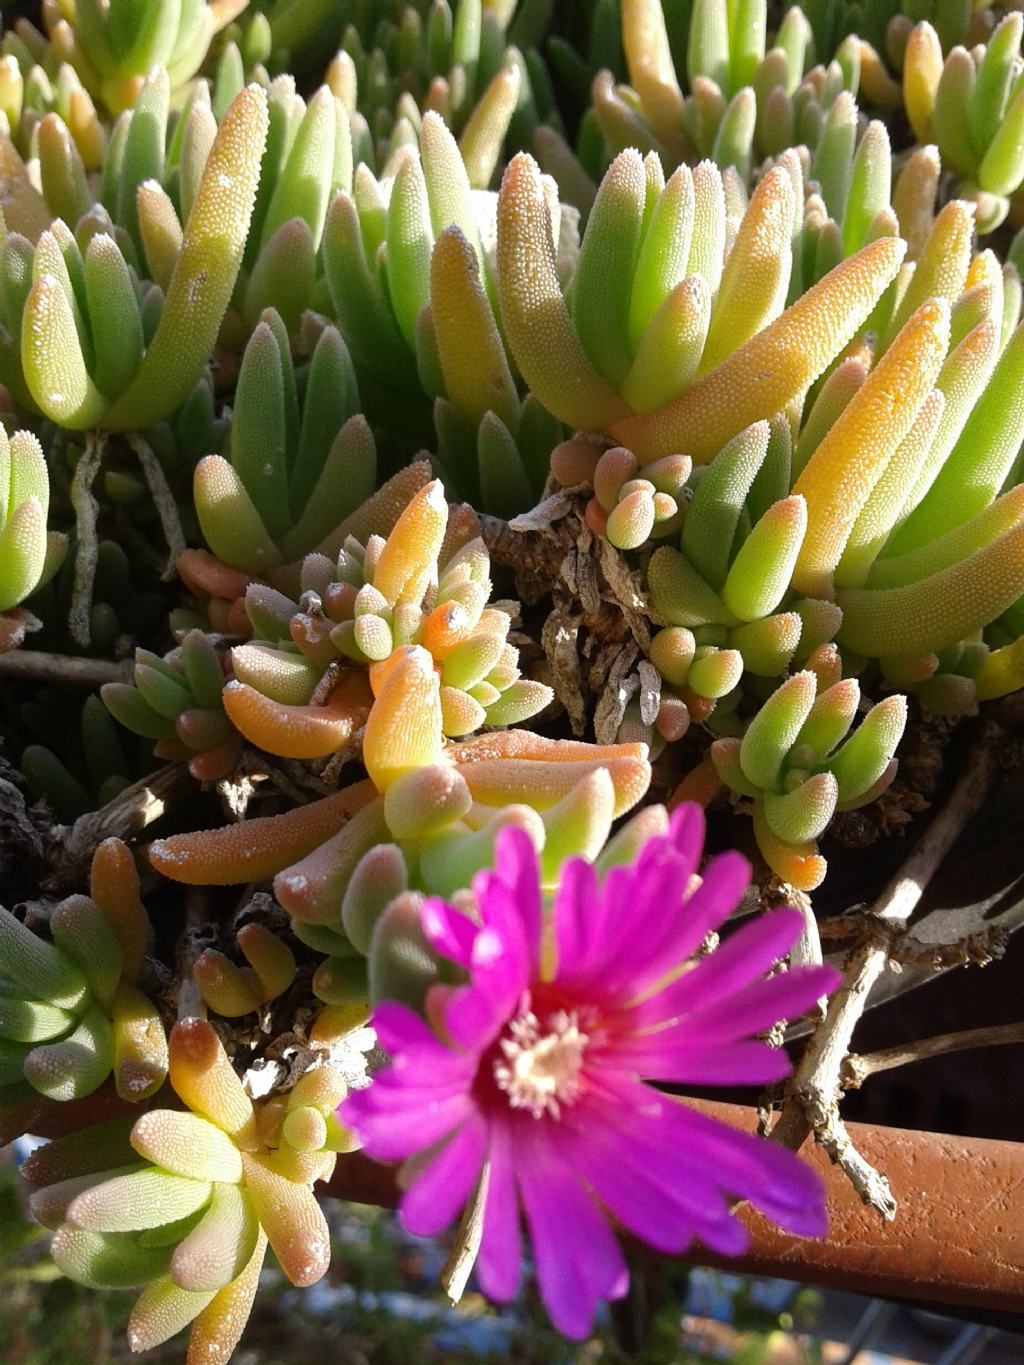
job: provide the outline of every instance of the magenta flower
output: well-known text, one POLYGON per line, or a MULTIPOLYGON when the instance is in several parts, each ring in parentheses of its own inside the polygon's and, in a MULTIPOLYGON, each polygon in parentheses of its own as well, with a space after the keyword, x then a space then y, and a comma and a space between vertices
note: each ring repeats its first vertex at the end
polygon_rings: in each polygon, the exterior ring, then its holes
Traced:
POLYGON ((525 832, 507 828, 497 840, 496 869, 473 880, 480 923, 434 897, 424 903, 424 928, 437 951, 466 970, 467 985, 433 987, 426 1007, 439 1032, 408 1007, 391 1001, 378 1006, 374 1021, 392 1064, 342 1106, 342 1116, 363 1138, 368 1155, 389 1161, 416 1156, 415 1175, 401 1202, 402 1222, 415 1235, 434 1236, 456 1217, 488 1166, 478 1277, 487 1296, 505 1302, 517 1293, 520 1269, 520 1207, 530 1233, 541 1294, 557 1330, 574 1339, 588 1334, 599 1301, 623 1295, 629 1283, 625 1261, 606 1216, 666 1254, 679 1253, 696 1238, 718 1253, 740 1254, 748 1243, 745 1227, 730 1210, 730 1198, 745 1199, 792 1233, 816 1237, 827 1229, 819 1175, 787 1150, 699 1114, 646 1082, 704 1085, 765 1084, 789 1074, 788 1056, 753 1036, 802 1013, 840 980, 830 967, 795 969, 766 978, 765 973, 790 949, 802 930, 799 912, 777 909, 736 930, 716 951, 693 961, 706 936, 724 922, 750 881, 749 864, 733 851, 713 858, 698 881, 705 823, 699 806, 676 810, 666 836, 649 839, 633 866, 612 869, 603 880, 581 858, 567 861, 549 915, 543 908, 536 853, 525 832))

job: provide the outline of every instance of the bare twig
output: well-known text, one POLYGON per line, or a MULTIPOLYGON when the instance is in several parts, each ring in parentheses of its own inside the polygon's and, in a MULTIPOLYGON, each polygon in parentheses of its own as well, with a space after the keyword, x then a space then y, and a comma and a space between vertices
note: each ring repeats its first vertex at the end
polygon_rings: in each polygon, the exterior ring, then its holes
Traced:
POLYGON ((133 432, 128 435, 129 442, 139 461, 160 520, 169 551, 167 566, 162 576, 166 581, 174 577, 176 562, 186 547, 176 500, 161 466, 151 447, 138 433, 133 432))
POLYGON ((974 746, 966 769, 917 846, 872 907, 869 918, 874 921, 874 933, 848 962, 843 983, 830 1000, 825 1017, 812 1036, 788 1086, 785 1105, 771 1136, 788 1146, 799 1147, 810 1131, 848 1176, 864 1202, 876 1208, 887 1221, 895 1217, 896 1203, 885 1176, 874 1169, 856 1150, 839 1114, 840 1077, 855 1029, 874 984, 886 969, 894 937, 900 934, 935 872, 984 799, 991 773, 991 734, 986 726, 974 746))
POLYGON ((209 943, 207 934, 206 893, 203 887, 187 887, 185 894, 185 924, 177 946, 176 965, 178 978, 177 995, 177 1012, 179 1020, 207 1017, 207 1007, 194 979, 193 965, 209 943))
POLYGON ((84 877, 95 850, 105 839, 114 836, 128 840, 161 816, 174 799, 195 788, 186 765, 180 763, 165 766, 120 792, 111 802, 97 810, 83 815, 72 825, 55 829, 55 848, 52 855, 52 870, 47 878, 47 889, 63 893, 78 886, 84 877))
MULTIPOLYGON (((890 964, 929 968, 939 973, 955 966, 983 966, 1004 954, 1009 937, 1007 930, 994 923, 943 941, 921 940, 913 930, 892 943, 890 953, 890 964)), ((868 912, 854 912, 820 924, 820 934, 830 954, 849 953, 867 943, 877 931, 877 926, 868 912)))
POLYGON ((454 1237, 452 1246, 440 1276, 440 1283, 451 1303, 456 1306, 461 1299, 479 1252, 483 1229, 483 1217, 489 1181, 489 1164, 484 1164, 474 1190, 465 1207, 454 1237))
POLYGON ((894 947, 891 959, 901 967, 919 967, 939 973, 960 966, 985 966, 1004 955, 1010 936, 1009 931, 998 924, 994 924, 946 943, 921 942, 914 934, 905 935, 894 947))
POLYGON ((1024 1022, 1002 1025, 985 1026, 974 1029, 938 1035, 864 1055, 850 1054, 845 1060, 841 1073, 841 1082, 846 1089, 857 1089, 873 1074, 948 1053, 990 1046, 1024 1043, 1024 1022))
POLYGON ((99 548, 97 529, 99 506, 91 489, 99 471, 106 438, 102 433, 91 432, 87 435, 85 448, 77 463, 70 490, 71 500, 76 513, 76 546, 72 598, 69 613, 69 630, 75 642, 85 649, 89 646, 91 639, 90 617, 99 548))
POLYGON ((334 659, 328 665, 313 691, 309 702, 311 706, 326 706, 332 692, 345 668, 340 659, 334 659))
POLYGON ((37 680, 52 683, 71 683, 94 688, 109 682, 130 681, 133 667, 131 661, 118 661, 84 658, 34 650, 15 650, 0 654, 0 676, 37 680))

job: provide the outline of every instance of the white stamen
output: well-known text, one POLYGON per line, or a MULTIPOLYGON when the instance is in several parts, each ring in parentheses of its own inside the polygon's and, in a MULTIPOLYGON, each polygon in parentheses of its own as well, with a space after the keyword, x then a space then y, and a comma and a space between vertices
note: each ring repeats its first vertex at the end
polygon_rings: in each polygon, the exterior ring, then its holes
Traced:
POLYGON ((512 1107, 528 1109, 535 1119, 546 1114, 558 1119, 563 1104, 571 1104, 579 1095, 582 1060, 589 1036, 580 1030, 577 1012, 558 1011, 547 1020, 543 1031, 536 1015, 528 1009, 509 1025, 509 1036, 501 1039, 500 1046, 505 1059, 494 1064, 494 1079, 499 1088, 505 1092, 512 1107))

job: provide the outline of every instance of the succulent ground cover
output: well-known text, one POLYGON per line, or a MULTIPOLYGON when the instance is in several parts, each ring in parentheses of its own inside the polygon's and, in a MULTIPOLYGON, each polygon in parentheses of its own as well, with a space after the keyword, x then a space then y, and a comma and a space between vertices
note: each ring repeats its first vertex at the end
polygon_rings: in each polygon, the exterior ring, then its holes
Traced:
MULTIPOLYGON (((47 1137, 24 1171, 61 1272, 94 1288, 138 1288, 128 1339, 143 1351, 187 1328, 189 1362, 227 1361, 242 1334, 268 1249, 296 1287, 327 1272, 330 1240, 315 1189, 356 1149, 401 1168, 404 1223, 429 1236, 462 1217, 445 1283, 457 1297, 471 1267, 496 1302, 515 1297, 526 1231, 542 1298, 559 1332, 585 1338, 599 1305, 629 1290, 620 1231, 671 1255, 745 1248, 738 1200, 801 1236, 827 1236, 820 1183, 790 1148, 812 1131, 883 1217, 896 1211, 886 1180, 854 1151, 837 1110, 841 1065, 869 989, 892 961, 926 882, 986 795, 994 766, 1018 763, 1024 663, 1024 196, 1024 20, 1004 4, 767 5, 766 0, 454 1, 49 0, 12 20, 0 40, 0 1132, 47 1137), (748 1086, 782 1117, 758 1139, 699 1116, 676 1091, 748 1086), (904 877, 881 889, 908 828, 924 834, 904 877)), ((990 925, 946 945, 942 966, 998 956, 1004 928, 990 925)))

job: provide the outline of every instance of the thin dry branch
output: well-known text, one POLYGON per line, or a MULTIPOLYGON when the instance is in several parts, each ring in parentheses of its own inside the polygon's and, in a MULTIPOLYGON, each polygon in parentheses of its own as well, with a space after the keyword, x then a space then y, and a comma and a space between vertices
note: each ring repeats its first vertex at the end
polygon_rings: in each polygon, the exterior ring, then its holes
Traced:
POLYGON ((100 468, 106 440, 103 434, 91 432, 87 436, 85 449, 78 460, 71 486, 71 499, 76 515, 76 545, 72 597, 68 620, 71 636, 83 648, 88 648, 91 640, 90 616, 99 549, 97 529, 99 506, 92 489, 100 468))
POLYGON ((28 679, 50 683, 71 683, 96 689, 107 682, 125 682, 131 680, 133 668, 132 662, 84 658, 42 651, 18 649, 0 654, 0 676, 15 679, 28 679))
POLYGON ((71 825, 54 829, 54 843, 51 866, 46 882, 46 890, 62 894, 76 888, 84 879, 96 848, 108 837, 117 837, 128 841, 161 816, 173 801, 195 788, 185 763, 166 765, 129 786, 103 807, 80 817, 71 825))
POLYGON ((946 802, 904 864, 887 885, 867 916, 875 931, 848 961, 843 982, 830 1001, 824 1019, 814 1032, 788 1086, 782 1113, 771 1133, 774 1139, 796 1149, 810 1132, 848 1176, 862 1199, 889 1221, 895 1216, 896 1204, 887 1179, 858 1153, 840 1116, 841 1076, 856 1025, 866 1006, 871 989, 887 967, 894 939, 900 935, 930 881, 965 827, 979 809, 987 791, 993 767, 992 746, 994 727, 984 726, 978 736, 965 769, 946 802))
POLYGON ((454 1236, 453 1244, 440 1274, 440 1283, 451 1303, 456 1306, 461 1300, 480 1249, 490 1169, 486 1162, 482 1169, 474 1190, 464 1209, 454 1236))
POLYGON ((129 444, 139 461, 157 512, 168 547, 168 560, 162 576, 166 582, 171 580, 176 574, 175 566, 186 546, 176 500, 161 466, 151 447, 138 433, 134 432, 128 434, 129 444))
POLYGON ((849 1054, 842 1067, 841 1082, 846 1089, 858 1089, 871 1075, 940 1055, 983 1047, 1024 1043, 1024 1022, 996 1025, 938 1035, 864 1055, 849 1054))
POLYGON ((195 980, 193 970, 194 963, 209 944, 207 930, 206 894, 204 888, 188 887, 185 894, 185 924, 177 945, 176 957, 177 985, 177 1014, 179 1020, 207 1018, 207 1008, 195 980))

